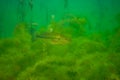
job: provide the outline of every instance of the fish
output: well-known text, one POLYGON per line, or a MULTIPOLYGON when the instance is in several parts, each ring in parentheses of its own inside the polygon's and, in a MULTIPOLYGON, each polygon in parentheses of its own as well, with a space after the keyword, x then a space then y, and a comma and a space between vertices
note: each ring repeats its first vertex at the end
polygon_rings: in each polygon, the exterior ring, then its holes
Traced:
POLYGON ((54 34, 49 33, 45 32, 47 33, 37 34, 36 37, 39 38, 50 39, 54 39, 56 38, 52 35, 54 34))
POLYGON ((51 40, 51 42, 50 43, 54 45, 57 44, 64 45, 69 43, 69 40, 65 38, 61 37, 56 39, 51 40))
POLYGON ((55 45, 56 44, 68 44, 69 42, 69 40, 65 37, 59 34, 55 34, 45 33, 44 34, 36 35, 37 38, 49 39, 51 44, 55 45))
POLYGON ((39 24, 34 22, 33 24, 32 22, 32 26, 38 26, 39 24))

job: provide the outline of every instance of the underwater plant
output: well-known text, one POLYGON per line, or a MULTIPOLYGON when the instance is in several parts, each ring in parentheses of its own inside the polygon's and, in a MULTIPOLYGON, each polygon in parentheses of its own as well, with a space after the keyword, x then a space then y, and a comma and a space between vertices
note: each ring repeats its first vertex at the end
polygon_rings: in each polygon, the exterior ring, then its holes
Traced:
POLYGON ((118 52, 119 54, 120 50, 120 27, 117 27, 114 31, 114 32, 109 39, 110 45, 109 43, 109 47, 110 51, 114 52, 118 52))
POLYGON ((71 29, 71 33, 72 37, 76 37, 85 36, 86 32, 86 28, 87 20, 85 17, 81 17, 73 15, 69 15, 69 14, 63 17, 66 17, 62 20, 64 21, 60 21, 64 24, 63 25, 70 29, 67 30, 71 29))
POLYGON ((63 35, 67 37, 68 35, 68 37, 72 36, 70 37, 75 37, 76 36, 77 37, 85 35, 85 29, 86 19, 85 18, 81 18, 74 16, 70 16, 70 18, 68 18, 61 20, 57 22, 53 21, 48 25, 48 30, 51 31, 53 32, 51 33, 57 33, 63 35))
POLYGON ((17 25, 14 31, 14 37, 22 41, 22 40, 25 41, 23 40, 28 40, 29 43, 31 39, 31 37, 30 32, 28 31, 30 31, 28 25, 25 23, 21 23, 17 25))
POLYGON ((115 20, 117 24, 117 26, 114 26, 116 27, 112 29, 111 32, 109 30, 110 34, 106 36, 108 36, 107 44, 108 42, 109 51, 113 53, 119 53, 120 51, 120 13, 119 13, 115 16, 115 20))
POLYGON ((64 0, 64 9, 68 8, 68 0, 64 0))
POLYGON ((120 13, 118 13, 115 17, 116 21, 120 27, 120 13))
POLYGON ((18 5, 17 9, 18 13, 17 11, 18 19, 19 22, 24 22, 25 21, 26 13, 25 8, 26 10, 26 1, 24 0, 18 0, 18 5))

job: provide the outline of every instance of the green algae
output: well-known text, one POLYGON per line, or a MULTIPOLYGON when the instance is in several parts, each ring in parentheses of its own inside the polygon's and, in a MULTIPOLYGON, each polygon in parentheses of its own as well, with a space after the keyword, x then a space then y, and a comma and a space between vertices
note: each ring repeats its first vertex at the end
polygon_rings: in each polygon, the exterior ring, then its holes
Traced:
POLYGON ((25 23, 18 24, 15 30, 14 35, 15 35, 13 38, 3 39, 0 40, 0 80, 119 80, 120 78, 120 71, 119 66, 120 68, 119 60, 120 62, 119 47, 119 29, 113 36, 112 34, 110 40, 109 38, 110 43, 111 43, 109 47, 103 42, 105 41, 101 39, 101 34, 100 37, 97 35, 93 36, 91 33, 91 37, 87 36, 84 36, 86 31, 85 30, 85 24, 87 24, 87 20, 86 22, 85 19, 76 18, 75 16, 75 18, 71 18, 66 20, 62 20, 58 22, 50 23, 47 28, 45 28, 38 30, 39 31, 34 34, 48 33, 52 35, 49 36, 61 35, 65 38, 69 40, 69 43, 65 43, 61 40, 57 40, 56 44, 52 44, 51 41, 55 41, 52 39, 36 38, 35 41, 32 41, 32 36, 30 32, 29 25, 23 24, 25 23), (49 32, 49 28, 53 28, 53 32, 49 32), (100 38, 101 40, 96 40, 96 39, 100 38), (76 35, 74 37, 74 34, 78 34, 76 35))

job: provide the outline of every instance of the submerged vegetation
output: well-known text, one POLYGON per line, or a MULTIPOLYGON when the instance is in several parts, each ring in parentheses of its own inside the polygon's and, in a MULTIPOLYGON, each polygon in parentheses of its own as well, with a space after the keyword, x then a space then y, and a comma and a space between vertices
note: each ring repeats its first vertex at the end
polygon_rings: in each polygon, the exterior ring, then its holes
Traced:
MULTIPOLYGON (((47 27, 41 27, 39 31, 35 32, 32 33, 35 35, 31 35, 31 29, 28 24, 22 23, 17 25, 14 32, 14 36, 13 38, 3 39, 0 40, 0 80, 120 80, 120 32, 120 28, 115 31, 115 33, 108 38, 107 39, 109 40, 105 40, 111 44, 105 44, 105 41, 101 39, 103 38, 96 35, 88 35, 92 37, 85 36, 87 31, 86 28, 87 20, 84 18, 80 18, 75 16, 71 16, 71 17, 62 20, 58 22, 53 21, 47 27), (34 37, 34 41, 32 41, 33 36, 34 37)), ((101 36, 103 35, 98 34, 101 36)))

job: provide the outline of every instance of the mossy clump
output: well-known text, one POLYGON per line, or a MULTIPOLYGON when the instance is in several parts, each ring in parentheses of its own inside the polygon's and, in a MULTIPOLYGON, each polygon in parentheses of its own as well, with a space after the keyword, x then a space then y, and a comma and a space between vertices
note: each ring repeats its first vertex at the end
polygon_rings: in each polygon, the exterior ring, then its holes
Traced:
POLYGON ((36 37, 34 41, 32 41, 32 34, 30 33, 30 29, 29 25, 22 23, 17 25, 17 26, 14 33, 15 34, 13 38, 3 39, 0 40, 0 63, 1 61, 0 68, 0 80, 119 80, 120 78, 119 73, 120 75, 120 68, 119 70, 120 65, 119 63, 120 59, 119 50, 119 32, 118 28, 112 36, 111 34, 111 38, 108 43, 110 43, 109 47, 107 49, 106 45, 102 39, 101 34, 100 37, 97 35, 89 37, 88 36, 84 36, 86 32, 85 27, 86 23, 86 19, 85 18, 73 17, 73 16, 66 19, 62 19, 61 21, 56 22, 52 22, 48 27, 44 28, 39 31, 35 33, 36 37), (42 39, 40 36, 38 39, 37 35, 42 35, 42 39), (108 51, 108 49, 114 51, 108 51))
POLYGON ((117 69, 119 68, 115 68, 115 64, 112 64, 115 62, 111 62, 107 59, 109 58, 109 54, 105 53, 104 54, 104 55, 100 53, 95 53, 97 54, 92 55, 94 54, 85 55, 82 58, 78 57, 77 58, 73 56, 68 55, 64 56, 60 57, 62 56, 54 56, 56 55, 49 56, 45 58, 44 59, 39 61, 33 66, 28 68, 23 72, 19 75, 17 80, 22 80, 31 79, 38 80, 42 78, 44 80, 84 80, 82 79, 87 80, 96 80, 96 79, 100 80, 105 79, 109 80, 114 79, 119 80, 119 77, 117 71, 118 73, 117 69), (113 75, 112 77, 110 76, 113 75))
POLYGON ((70 51, 73 51, 71 52, 75 54, 78 53, 81 55, 92 53, 92 54, 98 52, 106 52, 107 49, 105 45, 102 43, 90 40, 90 39, 82 37, 78 37, 80 38, 76 38, 72 39, 72 42, 70 44, 70 49, 71 47, 70 51))

